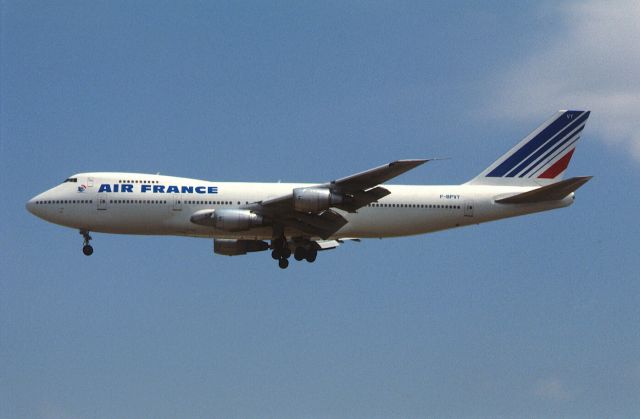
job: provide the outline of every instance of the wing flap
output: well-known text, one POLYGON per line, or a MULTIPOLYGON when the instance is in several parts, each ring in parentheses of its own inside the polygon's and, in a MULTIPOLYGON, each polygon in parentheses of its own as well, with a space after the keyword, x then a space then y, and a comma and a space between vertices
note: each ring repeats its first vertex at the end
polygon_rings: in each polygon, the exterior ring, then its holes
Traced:
POLYGON ((347 223, 347 220, 339 214, 331 210, 327 210, 318 215, 300 213, 296 213, 296 218, 306 226, 310 227, 309 231, 313 231, 323 238, 327 238, 337 231, 347 223))
POLYGON ((376 187, 367 191, 362 191, 354 193, 351 197, 341 204, 336 205, 337 208, 353 213, 358 209, 378 200, 390 194, 390 191, 382 187, 376 187))
POLYGON ((329 237, 347 223, 347 220, 339 214, 331 210, 327 210, 320 214, 307 214, 290 211, 286 213, 274 213, 270 215, 273 221, 282 225, 297 229, 301 232, 313 236, 317 236, 325 239, 329 237))

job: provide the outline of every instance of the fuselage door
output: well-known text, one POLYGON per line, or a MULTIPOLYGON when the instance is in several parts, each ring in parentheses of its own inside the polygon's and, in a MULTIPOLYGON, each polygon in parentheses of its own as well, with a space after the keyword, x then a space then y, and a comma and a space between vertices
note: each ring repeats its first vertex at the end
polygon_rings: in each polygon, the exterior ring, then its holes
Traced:
POLYGON ((474 203, 472 200, 468 200, 464 202, 464 216, 467 217, 473 217, 474 211, 474 203))
POLYGON ((172 206, 173 211, 181 211, 182 209, 182 198, 181 194, 172 194, 173 200, 173 208, 172 206))
POLYGON ((97 210, 107 210, 108 194, 109 193, 103 192, 99 192, 96 194, 97 200, 97 210))

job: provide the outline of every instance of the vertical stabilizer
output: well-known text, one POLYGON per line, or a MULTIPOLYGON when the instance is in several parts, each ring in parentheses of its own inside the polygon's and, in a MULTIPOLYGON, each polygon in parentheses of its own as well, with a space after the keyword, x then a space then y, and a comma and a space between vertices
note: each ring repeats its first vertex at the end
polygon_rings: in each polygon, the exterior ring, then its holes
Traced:
POLYGON ((546 121, 514 147, 502 156, 475 178, 468 182, 469 184, 528 186, 537 186, 550 184, 562 180, 582 131, 589 116, 589 111, 563 110, 558 112, 546 121))

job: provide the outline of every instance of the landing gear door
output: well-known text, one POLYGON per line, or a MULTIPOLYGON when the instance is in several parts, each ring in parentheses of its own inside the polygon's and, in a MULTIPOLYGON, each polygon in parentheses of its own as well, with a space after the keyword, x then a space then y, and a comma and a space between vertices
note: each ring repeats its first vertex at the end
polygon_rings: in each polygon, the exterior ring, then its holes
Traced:
POLYGON ((181 194, 173 194, 173 205, 172 210, 175 211, 181 211, 182 209, 182 198, 181 194))
POLYGON ((97 200, 97 210, 107 210, 108 194, 104 192, 100 192, 96 194, 97 200))
POLYGON ((467 217, 473 217, 474 213, 474 203, 472 200, 468 200, 464 202, 464 216, 467 217))

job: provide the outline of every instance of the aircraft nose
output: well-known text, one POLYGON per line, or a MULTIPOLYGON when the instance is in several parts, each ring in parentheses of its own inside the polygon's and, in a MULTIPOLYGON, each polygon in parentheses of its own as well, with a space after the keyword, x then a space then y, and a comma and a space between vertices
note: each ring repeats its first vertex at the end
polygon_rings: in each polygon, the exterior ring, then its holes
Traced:
POLYGON ((26 209, 31 213, 35 215, 36 200, 35 196, 34 198, 31 198, 26 204, 26 209))
POLYGON ((43 212, 41 206, 37 202, 42 201, 44 194, 40 194, 30 199, 25 205, 26 208, 30 213, 39 217, 42 217, 43 212))

